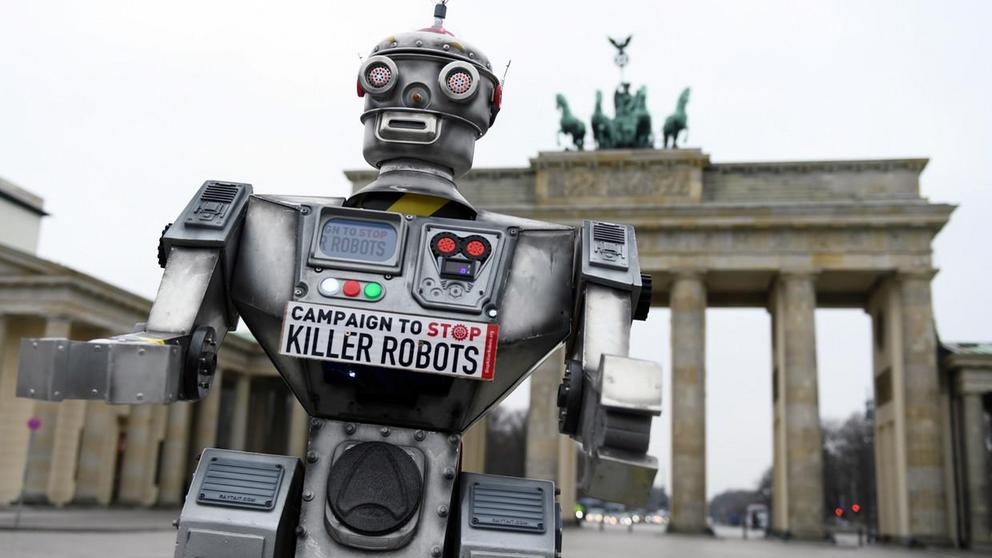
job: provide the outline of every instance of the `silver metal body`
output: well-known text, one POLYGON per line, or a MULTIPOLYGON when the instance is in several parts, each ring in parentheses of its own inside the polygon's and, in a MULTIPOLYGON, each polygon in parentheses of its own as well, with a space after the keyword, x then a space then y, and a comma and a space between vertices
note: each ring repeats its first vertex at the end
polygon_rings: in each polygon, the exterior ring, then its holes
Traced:
POLYGON ((276 558, 288 555, 296 545, 296 527, 303 476, 298 458, 255 454, 227 450, 207 449, 202 454, 191 484, 191 492, 184 505, 178 530, 175 557, 244 558, 276 558))
MULTIPOLYGON (((574 295, 572 288, 575 233, 571 228, 501 216, 480 215, 474 222, 401 216, 406 236, 401 272, 391 267, 388 272, 320 267, 311 263, 314 232, 326 210, 340 207, 341 199, 256 196, 249 203, 241 244, 242 251, 235 268, 231 292, 237 310, 311 416, 462 433, 521 382, 532 369, 569 336, 574 295), (279 354, 284 315, 289 301, 357 308, 495 324, 500 327, 494 380, 483 382, 398 370, 385 372, 279 354), (457 299, 440 293, 435 300, 425 282, 441 283, 427 255, 429 236, 439 230, 499 237, 489 264, 467 294, 457 299), (372 303, 359 299, 328 298, 319 292, 318 284, 324 277, 379 282, 386 291, 382 300, 372 303)), ((446 292, 458 285, 466 292, 469 282, 445 281, 446 292)))
MULTIPOLYGON (((560 518, 551 481, 459 474, 460 435, 522 382, 556 347, 568 346, 568 371, 559 396, 563 430, 582 443, 584 493, 616 501, 643 504, 658 466, 647 452, 651 418, 660 413, 660 369, 655 364, 628 358, 630 324, 648 289, 640 275, 633 227, 588 221, 579 229, 475 210, 458 192, 454 180, 470 168, 475 141, 486 132, 498 113, 502 86, 485 55, 436 25, 432 28, 390 37, 378 44, 359 70, 359 94, 365 96, 365 157, 381 171, 377 180, 348 199, 254 194, 249 184, 206 182, 161 240, 159 258, 165 272, 148 321, 129 334, 86 342, 51 339, 23 340, 17 395, 43 400, 96 399, 120 404, 161 403, 202 398, 211 386, 218 343, 242 319, 313 420, 304 468, 293 458, 211 450, 203 454, 181 518, 176 557, 314 558, 379 555, 391 557, 555 557, 560 551, 560 518), (445 218, 434 210, 454 208, 445 218)), ((443 3, 434 10, 438 23, 445 17, 443 3)))

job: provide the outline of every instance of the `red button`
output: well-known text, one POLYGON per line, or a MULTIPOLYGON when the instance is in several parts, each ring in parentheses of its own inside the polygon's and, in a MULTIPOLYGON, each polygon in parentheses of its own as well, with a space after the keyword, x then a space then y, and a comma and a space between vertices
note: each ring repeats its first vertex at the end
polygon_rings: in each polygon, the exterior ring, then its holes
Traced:
POLYGON ((349 297, 355 297, 359 295, 361 291, 361 286, 359 282, 352 280, 347 280, 344 284, 342 289, 344 294, 349 297))

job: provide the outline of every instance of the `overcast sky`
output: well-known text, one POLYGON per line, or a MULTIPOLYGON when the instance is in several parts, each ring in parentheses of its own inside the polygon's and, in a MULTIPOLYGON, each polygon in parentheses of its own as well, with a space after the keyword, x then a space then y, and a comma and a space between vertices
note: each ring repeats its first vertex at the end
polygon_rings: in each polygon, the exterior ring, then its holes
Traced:
MULTIPOLYGON (((447 27, 488 54, 497 69, 512 59, 500 120, 476 148, 476 166, 522 166, 540 150, 556 150, 554 94, 565 93, 579 116, 591 115, 595 89, 610 91, 618 78, 606 36, 632 35, 628 80, 649 86, 649 107, 659 125, 685 85, 694 88, 689 106, 690 141, 719 161, 930 157, 922 182, 923 194, 931 200, 961 205, 934 245, 939 273, 933 285, 939 335, 950 340, 992 340, 989 250, 992 208, 992 66, 992 2, 933 2, 659 1, 563 2, 451 0, 447 27)), ((154 296, 160 274, 154 254, 161 227, 173 219, 205 179, 245 180, 262 193, 342 195, 348 191, 343 169, 364 168, 355 77, 360 57, 385 35, 430 24, 431 0, 331 1, 59 1, 3 0, 0 4, 0 175, 44 197, 52 217, 45 222, 39 254, 145 296, 154 296)), ((771 460, 770 321, 764 309, 708 311, 708 492, 753 485, 771 460)), ((817 320, 821 416, 837 420, 861 409, 870 391, 869 321, 863 311, 818 311, 817 320)), ((635 329, 634 353, 664 364, 668 400, 668 312, 660 309, 635 329)), ((668 477, 670 439, 668 415, 656 422, 652 447, 668 477)), ((510 404, 526 404, 526 394, 515 394, 510 404)))

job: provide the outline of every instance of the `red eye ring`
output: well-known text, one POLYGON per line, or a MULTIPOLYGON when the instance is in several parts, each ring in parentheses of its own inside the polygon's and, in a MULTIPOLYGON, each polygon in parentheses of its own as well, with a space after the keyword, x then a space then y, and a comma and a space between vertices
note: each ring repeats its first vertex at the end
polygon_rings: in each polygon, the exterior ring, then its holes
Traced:
POLYGON ((431 245, 433 251, 436 255, 449 256, 456 254, 459 250, 460 244, 459 240, 454 234, 443 232, 438 234, 431 240, 431 245))
POLYGON ((442 253, 449 254, 455 252, 457 248, 456 242, 452 238, 446 237, 440 239, 437 243, 438 250, 442 253))
POLYGON ((471 256, 478 257, 485 253, 486 248, 485 245, 481 242, 477 240, 473 240, 466 244, 466 253, 471 256))
POLYGON ((488 258, 491 252, 491 245, 487 239, 478 235, 474 235, 463 239, 463 247, 462 251, 464 255, 473 260, 482 261, 488 258))

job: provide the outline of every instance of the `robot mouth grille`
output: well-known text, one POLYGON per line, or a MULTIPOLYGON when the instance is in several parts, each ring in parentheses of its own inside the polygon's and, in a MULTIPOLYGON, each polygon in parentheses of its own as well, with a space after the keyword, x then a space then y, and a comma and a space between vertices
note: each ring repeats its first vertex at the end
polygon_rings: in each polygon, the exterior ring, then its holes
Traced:
POLYGON ((390 82, 392 75, 391 69, 384 65, 376 65, 369 69, 366 76, 368 81, 373 87, 380 88, 384 87, 390 82))
POLYGON ((459 95, 464 94, 470 90, 472 83, 472 77, 467 72, 461 71, 457 71, 449 74, 447 81, 448 88, 454 93, 459 95))

